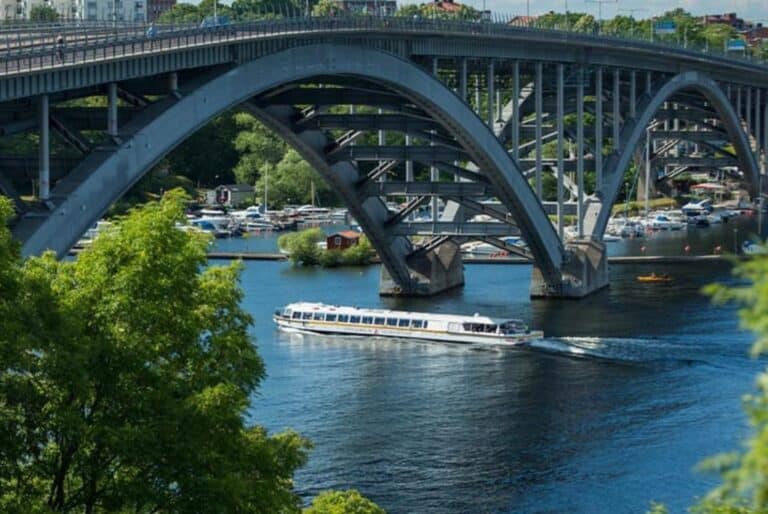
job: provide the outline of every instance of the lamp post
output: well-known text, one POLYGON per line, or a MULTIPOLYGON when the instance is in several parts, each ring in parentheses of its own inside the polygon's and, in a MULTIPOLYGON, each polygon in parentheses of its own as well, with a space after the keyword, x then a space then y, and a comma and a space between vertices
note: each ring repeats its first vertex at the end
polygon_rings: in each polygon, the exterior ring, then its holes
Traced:
POLYGON ((630 38, 634 39, 634 32, 635 26, 634 13, 639 12, 646 12, 649 10, 645 8, 634 8, 632 9, 619 9, 618 12, 625 12, 629 13, 629 16, 632 22, 630 33, 630 38))
POLYGON ((598 33, 600 33, 602 29, 602 5, 610 3, 618 3, 618 0, 585 0, 585 3, 594 3, 598 5, 598 33))

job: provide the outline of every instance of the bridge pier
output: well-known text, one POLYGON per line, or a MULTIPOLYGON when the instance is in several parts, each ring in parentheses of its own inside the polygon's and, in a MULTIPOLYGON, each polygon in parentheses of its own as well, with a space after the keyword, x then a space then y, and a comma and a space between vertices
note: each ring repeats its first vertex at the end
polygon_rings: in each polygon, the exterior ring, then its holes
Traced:
POLYGON ((606 248, 605 244, 589 239, 570 241, 566 246, 566 259, 562 265, 560 282, 556 284, 548 283, 545 279, 537 265, 534 264, 531 280, 531 298, 538 298, 546 297, 553 298, 582 298, 608 286, 608 274, 606 248))
POLYGON ((381 266, 380 289, 380 296, 432 296, 457 287, 464 286, 463 262, 461 257, 460 246, 456 243, 448 241, 434 249, 424 253, 420 253, 408 258, 407 263, 412 279, 411 287, 405 289, 393 279, 385 266, 381 266))
POLYGON ((39 119, 39 163, 38 178, 39 182, 38 189, 38 199, 42 201, 47 201, 50 197, 50 128, 49 105, 49 96, 44 94, 39 97, 39 107, 38 111, 39 119))

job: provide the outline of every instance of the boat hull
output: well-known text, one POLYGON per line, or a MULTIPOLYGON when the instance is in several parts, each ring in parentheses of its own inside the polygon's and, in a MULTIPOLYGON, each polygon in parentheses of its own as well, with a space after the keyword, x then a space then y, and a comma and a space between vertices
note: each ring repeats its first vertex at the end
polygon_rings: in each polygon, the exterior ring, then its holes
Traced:
POLYGON ((405 329, 383 325, 362 326, 310 320, 295 320, 275 315, 273 319, 279 329, 286 331, 331 335, 373 337, 388 337, 402 339, 448 343, 494 346, 520 346, 543 338, 543 331, 530 331, 526 334, 504 335, 489 334, 485 335, 477 335, 439 330, 420 330, 411 328, 405 329))

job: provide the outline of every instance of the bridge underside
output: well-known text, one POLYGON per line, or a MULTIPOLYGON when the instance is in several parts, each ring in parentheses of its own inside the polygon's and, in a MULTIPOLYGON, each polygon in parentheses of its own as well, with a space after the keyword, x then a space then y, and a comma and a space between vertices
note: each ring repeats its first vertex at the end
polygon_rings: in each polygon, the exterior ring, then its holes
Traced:
POLYGON ((644 181, 644 167, 652 183, 635 187, 639 192, 663 190, 667 181, 692 171, 727 173, 742 180, 754 196, 768 145, 768 94, 756 89, 719 83, 699 72, 686 72, 678 75, 567 63, 491 58, 412 56, 409 61, 383 52, 350 46, 315 45, 273 53, 241 64, 194 68, 0 103, 0 139, 8 149, 31 133, 39 135, 39 144, 23 152, 1 154, 0 190, 15 200, 20 214, 14 228, 27 256, 51 249, 62 256, 111 205, 176 146, 215 116, 233 108, 249 112, 295 148, 333 188, 368 236, 382 260, 381 294, 430 295, 464 284, 461 244, 479 240, 533 262, 532 296, 582 297, 608 284, 603 236, 627 177, 644 181), (71 99, 102 97, 90 107, 72 106, 71 99))

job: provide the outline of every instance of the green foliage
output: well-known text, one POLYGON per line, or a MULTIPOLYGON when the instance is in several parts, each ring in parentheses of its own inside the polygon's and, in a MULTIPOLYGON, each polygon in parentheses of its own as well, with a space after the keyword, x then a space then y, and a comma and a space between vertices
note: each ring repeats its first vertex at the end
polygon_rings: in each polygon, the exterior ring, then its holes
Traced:
POLYGON ((30 20, 36 22, 51 22, 58 21, 59 15, 57 11, 52 7, 48 5, 36 5, 31 8, 30 13, 30 20))
POLYGON ((268 129, 251 115, 246 113, 238 113, 233 117, 238 131, 234 141, 234 148, 239 154, 239 160, 234 169, 234 173, 237 183, 250 184, 255 184, 257 180, 263 173, 266 168, 271 172, 284 157, 288 148, 285 142, 268 129))
POLYGON ((651 504, 651 509, 646 513, 649 514, 669 514, 669 512, 665 505, 659 503, 653 502, 651 504))
POLYGON ((314 228, 294 233, 285 234, 280 236, 278 240, 278 247, 282 250, 288 252, 290 259, 293 265, 301 264, 309 266, 315 265, 320 263, 321 253, 321 248, 318 247, 317 243, 325 240, 325 234, 320 228, 314 228))
POLYGON ((385 514, 385 510, 381 508, 371 501, 362 496, 357 490, 348 490, 346 491, 326 491, 317 496, 313 501, 310 507, 304 509, 304 514, 385 514))
POLYGON ((467 5, 462 4, 458 10, 454 11, 448 11, 438 8, 432 3, 425 3, 419 5, 413 4, 401 5, 396 13, 396 16, 415 18, 447 19, 451 19, 473 21, 480 21, 482 16, 481 12, 467 5))
POLYGON ((263 197, 266 180, 267 184, 270 207, 280 207, 287 204, 312 204, 312 192, 313 186, 321 205, 330 205, 338 202, 334 193, 330 190, 325 182, 309 164, 293 149, 288 149, 283 157, 274 168, 270 169, 269 176, 260 176, 256 183, 257 197, 263 197))
MULTIPOLYGON (((244 425, 248 402, 264 375, 264 367, 248 334, 252 319, 240 306, 239 266, 217 267, 206 265, 206 239, 174 228, 175 223, 184 220, 183 198, 175 192, 130 213, 73 261, 58 262, 52 254, 22 262, 7 229, 0 227, 0 457, 0 512, 92 512, 179 513, 212 512, 275 513, 298 512, 300 503, 292 488, 292 473, 305 462, 309 443, 291 431, 271 436, 262 427, 244 425)), ((11 212, 8 202, 0 199, 0 219, 6 220, 11 212)))
MULTIPOLYGON (((756 392, 745 397, 744 404, 754 433, 747 442, 743 451, 715 456, 704 462, 702 467, 719 473, 723 483, 691 510, 697 514, 735 514, 762 513, 768 511, 768 435, 768 372, 764 372, 758 376, 756 392)), ((742 285, 730 286, 716 283, 705 288, 705 292, 713 297, 715 302, 736 302, 741 306, 740 315, 742 327, 753 331, 758 336, 751 350, 754 356, 764 354, 768 348, 768 256, 758 256, 738 264, 735 268, 735 274, 745 281, 742 285)))
POLYGON ((320 265, 324 267, 355 266, 370 264, 376 254, 369 240, 364 236, 360 237, 358 244, 343 250, 333 249, 329 250, 322 248, 317 244, 327 239, 325 234, 320 228, 313 228, 294 233, 284 234, 278 240, 278 247, 282 250, 287 252, 293 265, 301 264, 307 266, 320 265))

